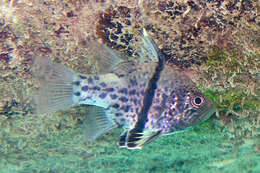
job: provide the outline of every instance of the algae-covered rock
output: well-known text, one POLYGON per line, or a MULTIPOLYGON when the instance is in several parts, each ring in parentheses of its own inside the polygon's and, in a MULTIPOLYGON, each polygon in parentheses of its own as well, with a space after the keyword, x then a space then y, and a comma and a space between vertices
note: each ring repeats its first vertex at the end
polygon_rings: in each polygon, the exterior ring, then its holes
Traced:
POLYGON ((260 2, 256 0, 208 0, 202 1, 198 0, 118 1, 103 0, 99 1, 71 0, 58 1, 2 0, 0 4, 0 142, 0 172, 177 172, 220 172, 259 172, 260 132, 260 32, 260 2), (167 57, 167 63, 179 66, 187 71, 192 70, 194 80, 206 94, 214 101, 217 108, 217 113, 205 123, 189 131, 183 133, 160 138, 140 151, 131 151, 118 149, 115 142, 119 139, 120 130, 115 130, 99 138, 94 143, 85 143, 81 131, 81 125, 88 113, 89 106, 79 106, 66 111, 44 115, 33 115, 31 97, 33 89, 37 87, 37 82, 33 79, 30 69, 34 56, 47 56, 56 62, 64 64, 76 71, 84 73, 98 73, 100 66, 88 50, 88 40, 96 40, 112 48, 122 54, 126 59, 137 58, 140 42, 142 28, 146 28, 147 32, 151 35, 167 57))

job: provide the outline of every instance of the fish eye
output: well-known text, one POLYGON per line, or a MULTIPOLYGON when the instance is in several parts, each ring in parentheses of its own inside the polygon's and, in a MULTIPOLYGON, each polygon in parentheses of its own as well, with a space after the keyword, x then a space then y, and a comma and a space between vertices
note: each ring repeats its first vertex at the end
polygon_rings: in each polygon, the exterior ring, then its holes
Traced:
POLYGON ((196 96, 192 97, 191 101, 191 105, 196 108, 200 108, 203 104, 205 102, 205 98, 202 96, 196 96))

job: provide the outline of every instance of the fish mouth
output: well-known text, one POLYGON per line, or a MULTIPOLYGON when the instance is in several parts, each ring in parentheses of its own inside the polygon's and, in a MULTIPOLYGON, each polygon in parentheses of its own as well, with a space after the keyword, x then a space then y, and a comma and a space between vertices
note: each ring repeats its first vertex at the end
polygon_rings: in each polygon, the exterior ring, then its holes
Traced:
POLYGON ((210 100, 208 104, 206 105, 205 106, 203 110, 201 110, 201 111, 198 115, 196 119, 194 116, 193 120, 191 124, 192 124, 191 126, 197 125, 198 124, 210 118, 212 114, 216 111, 216 108, 212 101, 210 100))
POLYGON ((202 115, 200 119, 202 120, 200 121, 204 121, 210 118, 213 113, 215 113, 216 109, 216 107, 212 101, 210 99, 209 102, 205 109, 204 110, 206 111, 203 111, 202 115))

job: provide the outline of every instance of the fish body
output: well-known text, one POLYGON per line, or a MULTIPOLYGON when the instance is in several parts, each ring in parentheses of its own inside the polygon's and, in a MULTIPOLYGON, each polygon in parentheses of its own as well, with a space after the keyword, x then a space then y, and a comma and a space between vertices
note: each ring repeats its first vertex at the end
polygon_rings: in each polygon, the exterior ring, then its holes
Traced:
MULTIPOLYGON (((133 127, 137 120, 137 116, 143 107, 143 103, 145 92, 147 92, 149 82, 152 77, 153 73, 153 65, 155 68, 156 64, 147 63, 144 63, 133 66, 135 68, 130 71, 128 69, 125 71, 118 69, 110 73, 105 74, 101 75, 79 75, 77 82, 76 81, 77 85, 73 88, 76 92, 74 99, 80 104, 93 105, 101 107, 105 109, 107 114, 112 118, 114 122, 121 126, 133 127)), ((129 62, 123 65, 130 65, 129 62)))
MULTIPOLYGON (((93 139, 115 127, 122 127, 125 129, 120 138, 118 143, 120 147, 131 149, 139 149, 159 136, 176 132, 193 126, 201 122, 210 116, 214 112, 215 108, 211 100, 206 97, 196 86, 188 76, 183 73, 179 68, 169 65, 164 61, 164 57, 151 37, 150 37, 144 29, 143 43, 141 49, 139 62, 129 61, 123 61, 117 54, 107 47, 100 49, 106 60, 112 62, 107 67, 102 74, 83 74, 77 73, 62 65, 51 62, 45 58, 36 59, 33 66, 33 72, 37 78, 41 79, 41 83, 38 94, 35 96, 37 112, 41 113, 62 110, 74 105, 83 104, 101 107, 103 111, 95 111, 86 118, 86 139, 93 139)), ((93 44, 97 47, 101 45, 93 44)))

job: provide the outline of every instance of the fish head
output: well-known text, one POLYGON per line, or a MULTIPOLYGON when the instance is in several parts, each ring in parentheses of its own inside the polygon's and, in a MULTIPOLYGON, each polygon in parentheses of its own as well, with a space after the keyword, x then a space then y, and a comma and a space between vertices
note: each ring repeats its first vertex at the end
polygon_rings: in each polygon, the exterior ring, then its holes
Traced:
MULTIPOLYGON (((192 81, 187 78, 182 76, 178 76, 178 81, 173 79, 171 82, 169 79, 159 81, 152 103, 147 115, 147 119, 139 119, 134 125, 134 127, 124 132, 120 137, 119 146, 124 148, 133 149, 141 149, 145 145, 151 142, 160 136, 174 133, 194 126, 207 119, 215 110, 213 102, 198 89, 192 81)), ((140 113, 139 116, 145 115, 140 113)))
POLYGON ((172 133, 178 131, 183 130, 189 127, 192 127, 204 121, 210 117, 215 111, 215 107, 212 101, 206 96, 197 88, 193 82, 184 82, 183 85, 173 88, 168 95, 164 110, 160 116, 160 123, 157 123, 162 127, 160 127, 163 131, 164 134, 172 133))

